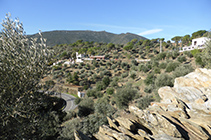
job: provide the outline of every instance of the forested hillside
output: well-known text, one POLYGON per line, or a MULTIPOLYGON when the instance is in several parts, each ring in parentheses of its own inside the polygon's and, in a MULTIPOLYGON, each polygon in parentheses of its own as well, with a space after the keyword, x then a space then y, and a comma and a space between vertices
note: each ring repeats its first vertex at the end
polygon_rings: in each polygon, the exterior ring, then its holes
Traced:
MULTIPOLYGON (((115 34, 104 31, 97 32, 95 31, 51 31, 47 32, 43 32, 43 37, 47 39, 47 45, 49 46, 53 46, 59 44, 68 44, 76 42, 78 40, 88 41, 91 42, 91 41, 95 42, 110 43, 121 44, 125 44, 135 38, 139 40, 141 39, 145 40, 147 38, 134 34, 130 33, 122 34, 115 34)), ((29 39, 30 37, 35 38, 39 38, 38 32, 37 34, 32 35, 28 35, 29 39)))

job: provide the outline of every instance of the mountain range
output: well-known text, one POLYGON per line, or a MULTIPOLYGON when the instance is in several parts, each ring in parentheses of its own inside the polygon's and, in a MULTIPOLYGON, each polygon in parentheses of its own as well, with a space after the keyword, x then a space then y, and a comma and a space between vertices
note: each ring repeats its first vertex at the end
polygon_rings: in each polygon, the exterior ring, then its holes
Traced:
MULTIPOLYGON (((76 42, 78 40, 88 41, 90 42, 92 41, 97 42, 108 43, 121 44, 125 44, 133 39, 137 39, 139 40, 143 39, 143 40, 147 39, 147 38, 134 34, 130 33, 126 33, 118 34, 111 33, 104 31, 92 31, 86 30, 76 31, 59 30, 53 31, 42 32, 43 38, 47 38, 47 42, 46 42, 48 46, 53 46, 59 44, 68 44, 76 42)), ((39 38, 39 34, 37 32, 36 34, 30 35, 27 36, 32 38, 36 37, 39 38)))

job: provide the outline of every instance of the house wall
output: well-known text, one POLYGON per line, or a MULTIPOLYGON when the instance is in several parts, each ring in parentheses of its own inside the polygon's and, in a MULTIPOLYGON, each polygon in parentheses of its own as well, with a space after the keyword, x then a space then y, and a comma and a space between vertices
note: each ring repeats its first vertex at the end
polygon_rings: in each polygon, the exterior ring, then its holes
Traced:
POLYGON ((209 38, 204 37, 200 37, 202 38, 197 38, 192 40, 192 46, 198 45, 196 46, 200 45, 204 45, 205 43, 208 39, 209 38), (195 43, 196 41, 196 45, 195 43))
POLYGON ((196 49, 204 49, 206 47, 205 44, 206 42, 210 40, 209 38, 205 37, 200 37, 202 38, 197 38, 192 40, 192 45, 190 46, 186 46, 182 48, 183 49, 178 52, 188 51, 196 49))
POLYGON ((76 52, 76 62, 83 62, 84 55, 82 54, 78 54, 78 52, 76 52))

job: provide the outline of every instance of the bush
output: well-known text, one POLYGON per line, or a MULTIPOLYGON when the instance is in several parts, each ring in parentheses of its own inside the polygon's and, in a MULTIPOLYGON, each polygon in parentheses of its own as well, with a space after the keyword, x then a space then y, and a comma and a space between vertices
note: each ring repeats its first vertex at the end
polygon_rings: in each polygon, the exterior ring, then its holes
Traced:
POLYGON ((153 70, 154 73, 156 74, 160 74, 161 71, 160 70, 158 67, 155 67, 153 70))
POLYGON ((105 89, 106 87, 106 86, 103 81, 99 81, 96 83, 96 87, 97 91, 100 91, 105 89))
POLYGON ((166 69, 167 63, 163 62, 159 64, 159 68, 164 69, 166 69))
POLYGON ((164 60, 166 56, 166 53, 164 52, 160 53, 157 55, 157 57, 159 60, 164 60))
POLYGON ((176 59, 181 63, 182 63, 186 61, 186 57, 184 56, 180 56, 176 59))
POLYGON ((90 98, 85 98, 79 103, 78 108, 78 115, 79 117, 83 117, 88 115, 94 112, 94 101, 90 98))
POLYGON ((114 88, 107 88, 106 93, 110 95, 112 95, 114 92, 114 88))
POLYGON ((87 96, 90 97, 98 98, 103 96, 103 94, 95 89, 88 89, 87 92, 87 96))
POLYGON ((155 73, 150 73, 150 75, 149 73, 144 81, 145 84, 147 85, 154 84, 154 82, 156 78, 157 77, 153 74, 155 73))
POLYGON ((114 69, 118 66, 116 64, 112 64, 111 69, 115 70, 114 69))
POLYGON ((168 52, 166 56, 167 60, 168 59, 172 57, 172 52, 168 52))
POLYGON ((63 121, 67 121, 76 117, 76 112, 72 110, 68 112, 67 113, 66 115, 63 119, 63 121))
POLYGON ((195 58, 195 62, 196 64, 202 66, 200 67, 204 67, 206 65, 203 61, 202 59, 202 55, 200 54, 198 54, 194 56, 195 58))
POLYGON ((65 128, 64 126, 60 132, 59 140, 60 139, 62 139, 75 140, 74 133, 75 130, 79 130, 82 126, 80 122, 80 119, 79 118, 75 118, 75 119, 68 121, 69 122, 65 124, 65 128))
POLYGON ((106 88, 110 83, 110 78, 107 76, 105 76, 102 80, 104 85, 105 85, 106 88))
POLYGON ((145 73, 149 71, 150 69, 150 68, 146 66, 148 65, 141 64, 139 66, 139 71, 141 71, 145 72, 145 73))
POLYGON ((173 85, 173 78, 167 74, 165 73, 161 74, 155 79, 155 86, 158 88, 165 86, 169 86, 172 87, 173 85))
POLYGON ((105 70, 103 71, 104 75, 105 76, 112 76, 111 72, 109 70, 105 70))
POLYGON ((82 100, 82 99, 78 97, 76 98, 75 98, 74 102, 75 104, 79 104, 82 100))
POLYGON ((189 73, 193 71, 194 70, 191 65, 183 64, 185 65, 182 65, 178 67, 177 67, 173 73, 174 77, 177 77, 184 76, 189 73))
POLYGON ((144 92, 149 93, 151 93, 153 90, 154 88, 151 84, 149 85, 148 86, 144 88, 144 92))
POLYGON ((135 99, 136 95, 137 97, 138 92, 137 90, 131 87, 127 86, 122 88, 117 89, 115 96, 114 94, 114 99, 118 108, 123 109, 121 108, 125 108, 129 105, 127 104, 134 99, 135 99))
POLYGON ((193 49, 195 50, 191 50, 191 54, 195 57, 197 55, 201 53, 202 52, 198 49, 193 49))
POLYGON ((97 114, 101 114, 105 116, 109 116, 109 117, 113 115, 114 114, 116 110, 111 106, 109 102, 109 99, 106 95, 105 97, 98 99, 94 106, 95 110, 96 115, 97 114))
POLYGON ((85 72, 85 69, 82 69, 80 72, 81 74, 85 72))
POLYGON ((168 63, 166 68, 166 72, 172 72, 173 71, 179 66, 179 62, 172 62, 168 63))
POLYGON ((131 61, 133 65, 137 66, 138 64, 138 62, 134 59, 131 61))
POLYGON ((121 77, 124 78, 128 77, 128 72, 124 72, 126 73, 122 73, 121 77))
POLYGON ((136 77, 136 73, 137 72, 133 71, 130 73, 130 77, 133 79, 137 78, 136 77))
POLYGON ((173 59, 177 58, 180 54, 178 51, 173 51, 172 54, 172 59, 173 59))
POLYGON ((187 51, 183 52, 183 53, 190 58, 194 57, 193 56, 191 52, 190 51, 187 51))
POLYGON ((142 109, 142 110, 147 108, 153 100, 152 97, 153 96, 146 96, 142 98, 137 101, 137 104, 138 108, 142 109))

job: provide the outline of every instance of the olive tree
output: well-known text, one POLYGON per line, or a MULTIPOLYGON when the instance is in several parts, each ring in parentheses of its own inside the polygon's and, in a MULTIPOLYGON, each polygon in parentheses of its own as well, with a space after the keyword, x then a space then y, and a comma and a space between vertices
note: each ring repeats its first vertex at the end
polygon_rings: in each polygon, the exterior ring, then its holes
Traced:
MULTIPOLYGON (((203 51, 202 60, 205 64, 206 69, 207 68, 211 68, 211 60, 210 62, 211 58, 211 40, 207 41, 205 45, 206 47, 203 51)), ((209 32, 209 37, 208 35, 209 39, 211 36, 211 32, 209 32)))
POLYGON ((46 45, 46 40, 42 38, 41 32, 39 43, 36 38, 32 39, 28 39, 25 33, 23 28, 23 24, 18 19, 12 20, 10 14, 7 14, 2 24, 2 33, 0 39, 1 44, 0 47, 0 115, 0 133, 1 131, 0 139, 46 139, 50 137, 54 137, 57 131, 57 127, 58 121, 57 112, 53 111, 53 102, 50 101, 51 97, 48 96, 42 92, 38 92, 40 80, 46 71, 48 60, 51 58, 52 54, 48 49, 46 45))

